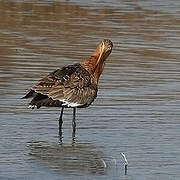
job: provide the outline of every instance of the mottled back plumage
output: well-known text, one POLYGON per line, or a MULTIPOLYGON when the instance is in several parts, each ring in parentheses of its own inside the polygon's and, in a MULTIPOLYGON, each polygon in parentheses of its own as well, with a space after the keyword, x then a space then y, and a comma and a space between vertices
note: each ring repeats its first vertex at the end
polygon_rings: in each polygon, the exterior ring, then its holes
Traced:
POLYGON ((35 107, 40 108, 41 106, 60 107, 64 106, 65 107, 86 107, 90 105, 93 101, 97 95, 97 85, 94 81, 93 76, 85 69, 80 65, 82 64, 73 64, 75 65, 70 65, 54 71, 47 76, 40 80, 38 84, 33 87, 30 91, 24 98, 28 98, 33 97, 33 98, 29 105, 30 109, 35 107))

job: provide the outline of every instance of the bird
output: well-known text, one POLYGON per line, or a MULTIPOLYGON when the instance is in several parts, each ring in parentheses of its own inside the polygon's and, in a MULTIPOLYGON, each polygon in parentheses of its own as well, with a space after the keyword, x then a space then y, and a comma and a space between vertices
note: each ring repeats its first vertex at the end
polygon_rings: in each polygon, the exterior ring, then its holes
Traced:
POLYGON ((75 136, 76 126, 76 108, 85 108, 89 106, 94 101, 97 96, 99 78, 103 71, 106 59, 112 53, 113 43, 109 39, 105 39, 98 44, 96 49, 92 55, 87 59, 81 62, 66 66, 55 70, 43 78, 29 90, 29 92, 21 99, 32 98, 31 102, 30 102, 28 107, 32 109, 38 109, 42 106, 49 107, 60 107, 61 109, 59 120, 59 136, 62 136, 62 132, 63 116, 64 108, 73 108, 73 117, 72 121, 73 133, 75 136))

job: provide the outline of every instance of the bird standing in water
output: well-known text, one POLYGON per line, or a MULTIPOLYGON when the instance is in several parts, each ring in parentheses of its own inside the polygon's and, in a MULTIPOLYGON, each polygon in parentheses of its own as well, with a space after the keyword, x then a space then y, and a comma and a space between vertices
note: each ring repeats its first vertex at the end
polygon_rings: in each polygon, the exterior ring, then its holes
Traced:
POLYGON ((104 68, 105 61, 110 54, 112 50, 113 44, 109 39, 105 39, 98 45, 95 51, 90 58, 80 63, 73 64, 54 71, 49 74, 45 77, 40 80, 39 83, 32 87, 31 90, 22 98, 33 98, 29 104, 29 108, 33 109, 36 108, 40 108, 41 106, 52 107, 61 107, 61 111, 59 119, 59 135, 62 136, 62 125, 63 121, 62 119, 64 108, 73 108, 73 118, 72 122, 73 130, 73 135, 75 136, 76 125, 75 118, 76 112, 76 108, 84 108, 89 106, 93 102, 97 95, 98 89, 98 84, 99 78, 104 68))

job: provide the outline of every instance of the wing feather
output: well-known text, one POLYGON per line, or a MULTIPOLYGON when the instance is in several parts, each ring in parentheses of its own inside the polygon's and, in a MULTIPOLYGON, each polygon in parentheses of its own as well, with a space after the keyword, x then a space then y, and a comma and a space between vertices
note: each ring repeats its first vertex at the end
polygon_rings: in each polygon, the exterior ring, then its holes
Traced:
POLYGON ((81 106, 87 105, 86 106, 90 105, 97 95, 97 85, 93 80, 93 78, 91 74, 87 71, 79 64, 75 64, 62 68, 63 69, 58 69, 54 71, 47 76, 40 80, 40 82, 32 88, 35 92, 45 95, 46 95, 54 100, 58 100, 62 102, 79 104, 81 106))

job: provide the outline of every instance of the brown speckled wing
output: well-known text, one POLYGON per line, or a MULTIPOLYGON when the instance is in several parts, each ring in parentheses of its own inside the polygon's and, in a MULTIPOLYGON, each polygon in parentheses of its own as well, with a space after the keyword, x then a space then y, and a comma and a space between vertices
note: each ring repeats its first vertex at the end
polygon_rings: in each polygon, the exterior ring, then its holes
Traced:
POLYGON ((94 83, 93 78, 80 64, 74 64, 55 71, 51 73, 46 77, 42 79, 41 80, 38 84, 33 87, 33 90, 44 95, 46 95, 54 100, 58 100, 64 103, 64 105, 71 106, 71 107, 80 106, 85 107, 90 105, 97 95, 97 85, 94 83))

